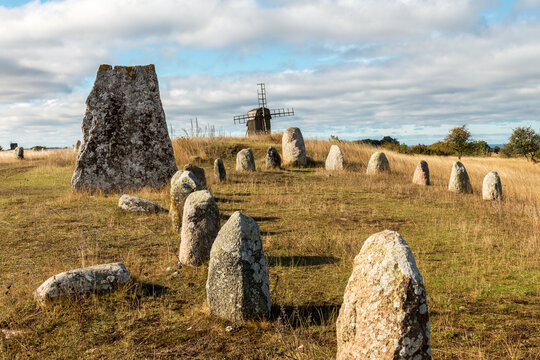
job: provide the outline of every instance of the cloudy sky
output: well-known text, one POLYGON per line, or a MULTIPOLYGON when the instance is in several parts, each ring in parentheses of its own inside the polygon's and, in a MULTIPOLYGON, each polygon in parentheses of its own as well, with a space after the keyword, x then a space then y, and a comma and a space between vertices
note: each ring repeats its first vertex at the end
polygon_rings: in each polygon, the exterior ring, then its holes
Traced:
POLYGON ((179 136, 190 127, 190 119, 198 118, 200 125, 212 125, 225 135, 244 135, 246 126, 233 124, 232 117, 257 106, 257 83, 265 82, 269 108, 293 107, 297 116, 275 119, 272 124, 277 131, 293 126, 301 127, 305 137, 325 139, 332 135, 345 139, 378 138, 389 134, 408 144, 429 143, 442 139, 452 127, 467 124, 475 138, 493 144, 504 143, 515 126, 530 126, 540 132, 540 0, 281 0, 276 1, 262 0, 77 0, 31 1, 0 0, 0 145, 6 148, 11 140, 27 147, 34 145, 65 146, 80 138, 86 98, 92 86, 99 64, 128 65, 155 63, 160 83, 161 96, 168 123, 179 136))

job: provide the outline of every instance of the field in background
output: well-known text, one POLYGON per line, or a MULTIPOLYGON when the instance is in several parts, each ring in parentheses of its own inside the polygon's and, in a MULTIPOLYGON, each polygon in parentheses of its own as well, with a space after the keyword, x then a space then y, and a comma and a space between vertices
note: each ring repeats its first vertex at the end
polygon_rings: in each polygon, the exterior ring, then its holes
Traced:
MULTIPOLYGON (((347 165, 346 171, 330 174, 324 170, 324 161, 331 142, 306 140, 307 154, 312 159, 310 168, 237 174, 234 170, 235 154, 244 147, 252 147, 260 170, 269 144, 281 151, 280 134, 256 138, 177 139, 174 143, 175 155, 180 168, 194 156, 200 156, 209 180, 209 188, 218 201, 223 223, 236 209, 254 218, 260 226, 269 267, 273 312, 271 320, 251 322, 234 333, 223 330, 228 323, 209 317, 204 303, 207 266, 181 269, 177 277, 166 269, 175 266, 180 237, 170 229, 168 215, 142 215, 125 213, 115 208, 119 195, 71 193, 70 183, 75 155, 71 149, 46 152, 25 151, 25 161, 14 160, 12 152, 0 152, 0 259, 0 324, 1 354, 7 358, 77 358, 312 359, 327 359, 335 357, 335 321, 354 257, 370 234, 387 229, 399 231, 411 248, 423 277, 428 295, 434 359, 535 359, 540 357, 540 268, 539 259, 540 209, 540 167, 519 159, 485 158, 463 158, 474 188, 474 195, 456 195, 445 190, 454 158, 409 156, 386 151, 393 173, 380 176, 367 176, 363 173, 374 148, 356 144, 340 143, 347 165), (132 286, 116 293, 57 303, 43 310, 31 300, 31 292, 51 275, 72 268, 114 261, 123 261, 137 281, 132 286), (495 203, 481 201, 482 178, 491 170, 500 172, 505 200, 495 203), (412 174, 420 158, 428 161, 434 185, 426 188, 411 184, 412 174), (213 182, 212 165, 215 157, 224 158, 229 180, 223 184, 213 182)), ((168 188, 158 192, 144 189, 134 194, 156 201, 168 209, 168 188)))

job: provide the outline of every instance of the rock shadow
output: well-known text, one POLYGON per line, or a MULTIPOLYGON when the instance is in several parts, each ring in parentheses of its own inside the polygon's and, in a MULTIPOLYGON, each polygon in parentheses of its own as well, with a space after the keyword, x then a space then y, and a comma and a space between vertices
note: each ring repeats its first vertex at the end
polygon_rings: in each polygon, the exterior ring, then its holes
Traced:
POLYGON ((245 202, 245 200, 239 199, 233 199, 223 198, 215 197, 215 201, 219 203, 219 202, 224 203, 238 203, 245 202))
POLYGON ((133 284, 129 290, 134 296, 138 298, 149 297, 160 297, 164 295, 168 292, 169 288, 165 286, 158 284, 147 282, 142 281, 134 280, 133 284))
POLYGON ((267 262, 269 266, 284 266, 288 267, 299 266, 306 266, 319 265, 332 264, 336 263, 340 261, 340 259, 332 256, 267 256, 267 262))
POLYGON ((309 305, 272 305, 271 310, 271 319, 274 321, 281 321, 284 325, 292 328, 305 327, 313 325, 322 325, 336 322, 340 310, 341 304, 331 304, 309 305))

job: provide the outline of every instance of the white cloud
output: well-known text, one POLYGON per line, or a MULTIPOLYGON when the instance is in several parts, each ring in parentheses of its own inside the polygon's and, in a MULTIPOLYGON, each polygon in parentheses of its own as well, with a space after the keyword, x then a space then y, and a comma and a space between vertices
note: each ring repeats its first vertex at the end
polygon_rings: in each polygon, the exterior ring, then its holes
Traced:
MULTIPOLYGON (((307 128, 306 133, 328 132, 363 135, 361 129, 413 132, 420 123, 424 132, 462 123, 503 125, 514 122, 529 122, 538 127, 538 100, 540 96, 540 44, 540 22, 530 17, 500 24, 484 24, 481 14, 484 9, 497 6, 497 1, 447 0, 284 1, 273 7, 264 6, 254 0, 156 1, 127 0, 115 1, 67 0, 43 3, 36 1, 18 8, 8 9, 0 7, 0 144, 16 137, 34 143, 42 141, 41 133, 51 131, 47 139, 50 144, 71 143, 79 134, 88 89, 83 86, 88 78, 93 78, 99 63, 118 63, 120 53, 138 50, 140 63, 154 61, 161 52, 170 65, 177 52, 186 49, 216 49, 248 57, 267 46, 289 44, 294 51, 283 63, 295 63, 296 54, 320 59, 324 65, 269 73, 241 73, 219 76, 207 74, 175 75, 175 69, 168 68, 166 77, 160 78, 163 103, 169 121, 177 128, 186 127, 186 121, 197 116, 203 122, 243 134, 243 129, 232 127, 232 116, 244 112, 256 104, 256 83, 266 81, 270 107, 295 107, 297 117, 276 120, 274 127, 283 128, 292 122, 307 128)), ((516 2, 515 9, 530 9, 538 6, 538 0, 516 2)))

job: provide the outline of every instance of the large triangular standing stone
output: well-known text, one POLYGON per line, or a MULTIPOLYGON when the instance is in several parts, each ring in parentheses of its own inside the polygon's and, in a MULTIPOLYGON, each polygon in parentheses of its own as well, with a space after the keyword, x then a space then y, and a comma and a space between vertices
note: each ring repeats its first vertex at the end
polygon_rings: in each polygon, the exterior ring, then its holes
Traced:
POLYGON ((169 136, 160 97, 158 79, 153 65, 127 67, 120 66, 100 65, 94 85, 86 101, 86 112, 82 124, 83 138, 77 158, 76 167, 72 180, 73 189, 102 190, 107 191, 116 190, 136 189, 146 186, 162 188, 177 170, 172 145, 169 136))

